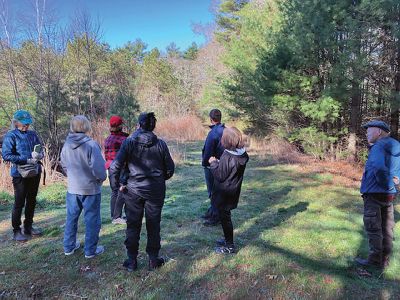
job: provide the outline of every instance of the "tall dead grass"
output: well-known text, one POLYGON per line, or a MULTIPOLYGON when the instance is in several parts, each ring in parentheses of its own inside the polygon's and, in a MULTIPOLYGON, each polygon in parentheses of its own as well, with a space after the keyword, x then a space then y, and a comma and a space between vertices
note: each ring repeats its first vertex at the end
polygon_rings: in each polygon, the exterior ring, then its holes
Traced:
POLYGON ((203 140, 206 136, 207 130, 200 119, 194 115, 186 115, 188 116, 176 117, 171 117, 167 119, 163 119, 157 122, 155 133, 162 138, 168 140, 179 141, 179 142, 203 140))
POLYGON ((254 137, 248 136, 244 136, 244 137, 248 151, 251 155, 255 155, 263 159, 267 159, 276 163, 302 163, 310 159, 310 158, 303 154, 298 151, 296 147, 287 141, 283 139, 276 136, 271 136, 264 138, 254 137))

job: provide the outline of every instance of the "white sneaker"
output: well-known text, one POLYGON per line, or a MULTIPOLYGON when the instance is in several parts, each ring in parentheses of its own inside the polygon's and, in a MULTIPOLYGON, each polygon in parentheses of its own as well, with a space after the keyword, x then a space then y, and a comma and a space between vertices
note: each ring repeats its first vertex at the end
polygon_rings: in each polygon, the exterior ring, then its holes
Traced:
POLYGON ((122 225, 126 224, 126 220, 122 218, 117 218, 112 220, 112 224, 117 225, 122 225))
POLYGON ((71 256, 70 255, 74 254, 75 251, 80 248, 80 242, 78 239, 75 244, 75 248, 71 251, 69 252, 65 252, 63 253, 67 256, 71 256))
POLYGON ((99 255, 103 253, 105 250, 104 246, 98 245, 100 246, 97 246, 95 253, 91 255, 85 255, 85 258, 89 259, 99 255))

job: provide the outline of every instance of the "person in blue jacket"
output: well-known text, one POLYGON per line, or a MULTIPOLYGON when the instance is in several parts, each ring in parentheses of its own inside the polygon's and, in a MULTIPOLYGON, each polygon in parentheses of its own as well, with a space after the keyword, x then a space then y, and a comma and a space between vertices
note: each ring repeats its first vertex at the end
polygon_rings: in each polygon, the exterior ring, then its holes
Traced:
MULTIPOLYGON (((208 196, 211 200, 212 195, 214 180, 213 175, 210 170, 210 166, 209 159, 212 157, 219 159, 224 151, 224 148, 221 144, 221 138, 225 127, 223 123, 221 123, 222 115, 220 109, 212 109, 209 114, 211 124, 210 129, 211 129, 206 138, 204 146, 202 150, 202 165, 204 169, 206 183, 208 194, 208 196)), ((214 205, 212 199, 210 207, 202 218, 207 219, 204 223, 205 226, 214 226, 218 225, 220 221, 218 209, 214 205)))
POLYGON ((24 110, 17 110, 13 116, 12 125, 12 129, 5 135, 2 150, 2 155, 4 160, 12 163, 11 173, 15 199, 12 212, 13 240, 20 242, 25 242, 32 236, 42 235, 41 229, 32 227, 37 195, 41 174, 41 167, 38 163, 43 157, 42 151, 34 151, 36 145, 40 145, 39 148, 41 148, 41 142, 35 131, 28 129, 33 122, 29 112, 24 110), (21 174, 18 168, 20 166, 27 166, 32 168, 32 172, 28 175, 21 174), (25 205, 25 216, 23 230, 21 232, 21 216, 25 205))
POLYGON ((390 132, 389 126, 383 121, 373 120, 362 126, 367 129, 367 139, 370 146, 369 153, 361 183, 361 192, 364 202, 364 226, 368 237, 369 247, 369 257, 365 259, 357 257, 356 262, 363 266, 372 266, 380 268, 384 268, 388 266, 393 244, 394 212, 393 203, 396 197, 397 192, 396 184, 400 175, 400 143, 389 136, 390 132))

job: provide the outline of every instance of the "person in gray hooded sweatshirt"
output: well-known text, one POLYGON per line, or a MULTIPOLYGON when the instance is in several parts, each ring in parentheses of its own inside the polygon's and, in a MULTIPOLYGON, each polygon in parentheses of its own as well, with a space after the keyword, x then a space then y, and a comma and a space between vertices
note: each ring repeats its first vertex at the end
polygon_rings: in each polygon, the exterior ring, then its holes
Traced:
POLYGON ((61 156, 61 164, 68 179, 66 202, 67 211, 64 238, 64 251, 65 255, 72 255, 80 246, 80 242, 76 239, 78 220, 82 210, 84 210, 85 234, 85 243, 84 252, 86 258, 92 258, 104 252, 104 247, 98 245, 99 235, 101 224, 100 210, 101 196, 101 185, 107 176, 105 166, 105 161, 102 156, 100 146, 86 134, 92 129, 90 123, 85 116, 79 115, 72 118, 70 125, 70 132, 62 149, 61 156))

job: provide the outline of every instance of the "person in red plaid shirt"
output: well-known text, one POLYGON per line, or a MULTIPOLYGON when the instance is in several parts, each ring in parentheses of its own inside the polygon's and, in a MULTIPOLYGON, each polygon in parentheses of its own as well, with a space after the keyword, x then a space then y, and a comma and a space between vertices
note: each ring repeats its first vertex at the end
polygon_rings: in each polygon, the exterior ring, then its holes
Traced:
MULTIPOLYGON (((106 139, 104 143, 105 153, 105 161, 106 159, 105 167, 108 171, 109 178, 110 182, 110 187, 114 186, 111 183, 112 177, 109 168, 112 162, 115 158, 121 146, 126 139, 130 135, 122 131, 123 119, 119 116, 112 116, 110 119, 110 135, 106 139)), ((125 224, 126 220, 122 218, 122 210, 124 203, 122 194, 126 189, 126 184, 127 176, 126 172, 123 172, 120 179, 121 185, 119 188, 111 188, 111 197, 110 206, 112 222, 114 224, 125 224)))

